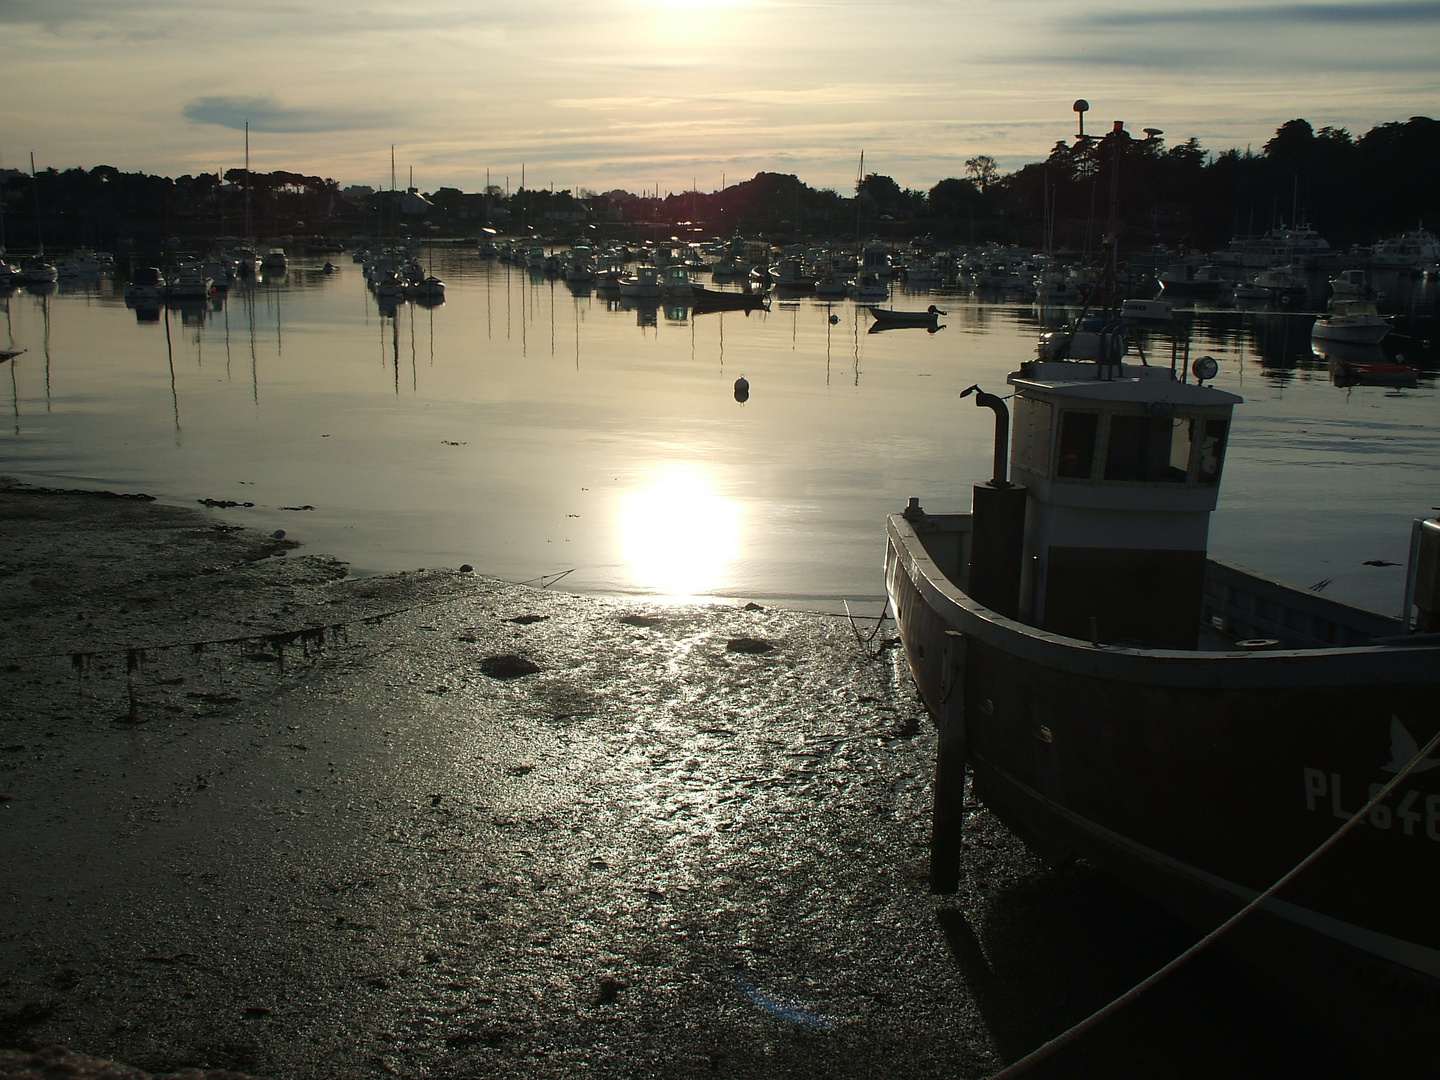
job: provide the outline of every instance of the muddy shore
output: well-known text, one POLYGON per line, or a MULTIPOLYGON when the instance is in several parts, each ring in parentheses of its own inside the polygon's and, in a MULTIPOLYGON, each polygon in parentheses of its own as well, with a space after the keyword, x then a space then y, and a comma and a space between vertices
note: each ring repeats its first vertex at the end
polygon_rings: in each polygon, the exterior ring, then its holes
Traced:
MULTIPOLYGON (((222 1068, 264 1077, 985 1077, 1087 1015, 1190 944, 1193 934, 1085 865, 1048 870, 980 807, 970 808, 961 894, 941 900, 927 893, 932 732, 887 625, 867 642, 843 618, 738 605, 680 607, 577 597, 443 568, 352 580, 338 561, 224 523, 223 511, 0 484, 0 1023, 0 1076, 43 1075, 30 1052, 56 1045, 153 1073, 222 1068)), ((1032 1076, 1344 1077, 1364 1064, 1284 1007, 1267 985, 1220 954, 1206 956, 1032 1076)))

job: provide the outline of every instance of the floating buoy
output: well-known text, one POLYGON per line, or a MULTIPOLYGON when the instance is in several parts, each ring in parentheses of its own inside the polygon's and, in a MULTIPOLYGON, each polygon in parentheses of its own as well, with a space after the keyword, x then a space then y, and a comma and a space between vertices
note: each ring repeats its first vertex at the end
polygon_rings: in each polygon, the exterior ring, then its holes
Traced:
POLYGON ((749 394, 749 385, 748 380, 742 376, 735 381, 734 388, 734 396, 736 401, 740 403, 744 403, 748 400, 749 394))
POLYGON ((839 323, 840 319, 838 315, 832 313, 829 317, 830 324, 835 325, 839 323))

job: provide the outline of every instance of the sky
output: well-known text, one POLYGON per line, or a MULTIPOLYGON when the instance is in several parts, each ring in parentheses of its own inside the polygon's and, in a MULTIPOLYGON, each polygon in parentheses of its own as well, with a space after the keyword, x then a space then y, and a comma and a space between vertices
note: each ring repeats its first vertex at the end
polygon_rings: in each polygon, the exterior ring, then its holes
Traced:
POLYGON ((1038 159, 1077 130, 1072 101, 1088 99, 1087 130, 1160 128, 1171 145, 1195 136, 1209 151, 1261 146, 1283 122, 1297 117, 1362 133, 1378 123, 1440 113, 1440 0, 1392 0, 1286 3, 1265 0, 892 0, 406 0, 250 0, 232 5, 169 0, 0 0, 6 94, 0 97, 0 166, 27 168, 32 149, 39 168, 98 165, 170 175, 220 171, 244 164, 244 124, 249 119, 252 168, 329 176, 345 184, 389 187, 392 143, 402 187, 413 167, 416 187, 480 190, 485 182, 537 188, 711 191, 764 170, 795 174, 813 186, 852 191, 862 151, 866 169, 920 190, 963 172, 965 159, 988 153, 1006 172, 1038 159))

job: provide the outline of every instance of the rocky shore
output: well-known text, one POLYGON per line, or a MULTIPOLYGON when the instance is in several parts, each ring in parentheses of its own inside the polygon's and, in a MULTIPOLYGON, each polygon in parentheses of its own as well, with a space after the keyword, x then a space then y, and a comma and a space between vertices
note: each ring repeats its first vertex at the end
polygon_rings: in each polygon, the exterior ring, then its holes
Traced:
MULTIPOLYGON (((267 1077, 985 1077, 1090 1013, 1189 944, 1190 933, 1086 866, 1046 869, 979 806, 968 818, 962 893, 940 901, 926 890, 932 733, 887 626, 869 641, 844 619, 747 605, 671 606, 589 598, 514 586, 450 568, 351 580, 341 562, 224 524, 221 511, 167 506, 141 498, 35 489, 0 485, 0 906, 0 1077, 187 1075, 216 1069, 267 1077)), ((1278 1006, 1264 986, 1218 955, 1200 960, 1035 1076, 1353 1076, 1350 1060, 1278 1006)))

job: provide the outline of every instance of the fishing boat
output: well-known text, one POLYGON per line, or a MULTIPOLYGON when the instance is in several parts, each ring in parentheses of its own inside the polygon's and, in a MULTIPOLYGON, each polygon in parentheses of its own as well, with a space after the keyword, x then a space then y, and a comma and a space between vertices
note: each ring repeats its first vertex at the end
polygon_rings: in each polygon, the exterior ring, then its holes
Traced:
POLYGON ((931 866, 933 890, 953 893, 960 879, 966 765, 973 774, 973 795, 1052 864, 1082 855, 1207 930, 1254 902, 1256 908, 1223 939, 1247 959, 1266 966, 1312 1005, 1331 1008, 1401 1063, 1392 1074, 1434 1075, 1433 1032, 1440 996, 1440 708, 1440 519, 1415 522, 1402 616, 1376 613, 1207 555, 1207 540, 1237 396, 1212 386, 1214 360, 1201 356, 1191 371, 1106 357, 1097 360, 1035 359, 1012 372, 1014 431, 1003 399, 970 387, 995 414, 994 477, 975 486, 970 512, 929 513, 916 500, 887 521, 886 584, 910 670, 939 731, 931 866))
POLYGON ((1312 340, 1358 344, 1378 344, 1390 331, 1390 319, 1377 313, 1376 303, 1369 300, 1333 300, 1329 302, 1327 312, 1317 317, 1312 329, 1312 340))
POLYGON ((875 321, 872 328, 877 329, 911 327, 923 327, 932 328, 937 326, 938 318, 947 313, 933 305, 922 311, 914 311, 886 309, 875 306, 868 306, 868 310, 875 321))

